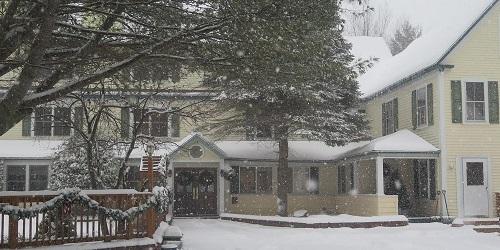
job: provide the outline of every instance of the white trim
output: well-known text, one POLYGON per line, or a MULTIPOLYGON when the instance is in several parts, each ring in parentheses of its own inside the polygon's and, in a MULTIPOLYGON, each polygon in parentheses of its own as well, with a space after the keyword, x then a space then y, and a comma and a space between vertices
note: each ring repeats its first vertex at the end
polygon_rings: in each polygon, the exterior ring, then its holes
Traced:
MULTIPOLYGON (((440 156, 441 181, 441 191, 446 192, 448 185, 447 181, 448 161, 447 153, 446 136, 446 129, 445 96, 444 90, 445 88, 445 82, 444 71, 440 71, 438 74, 438 80, 439 102, 439 134, 440 156)), ((441 195, 441 207, 443 215, 447 213, 445 204, 444 199, 444 195, 441 195)))
POLYGON ((462 116, 463 124, 489 124, 489 98, 488 85, 488 81, 484 80, 472 79, 465 79, 467 80, 462 80, 461 86, 462 94, 462 116), (483 120, 467 120, 467 91, 466 89, 467 83, 477 83, 483 83, 484 93, 484 113, 485 119, 483 120))
POLYGON ((226 195, 225 188, 225 181, 224 177, 220 174, 222 169, 226 169, 224 159, 221 159, 220 163, 219 164, 218 172, 217 174, 219 178, 219 190, 217 194, 217 198, 218 202, 217 201, 218 206, 218 210, 217 208, 219 214, 225 212, 225 193, 226 195))
POLYGON ((384 190, 384 181, 383 168, 383 164, 384 158, 382 157, 377 157, 376 160, 376 194, 380 196, 381 195, 385 195, 384 190))

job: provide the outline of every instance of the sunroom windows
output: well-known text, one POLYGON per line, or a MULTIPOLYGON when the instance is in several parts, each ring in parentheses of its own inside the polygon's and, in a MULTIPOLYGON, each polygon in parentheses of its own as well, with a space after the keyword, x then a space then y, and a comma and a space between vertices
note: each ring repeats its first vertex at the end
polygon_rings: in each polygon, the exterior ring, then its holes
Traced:
POLYGON ((231 181, 230 190, 232 194, 267 194, 272 193, 272 167, 243 167, 233 166, 233 171, 234 169, 236 175, 231 181))
POLYGON ((319 194, 319 171, 318 167, 293 167, 293 193, 300 194, 319 194))
POLYGON ((23 191, 46 190, 48 185, 48 165, 6 165, 6 191, 23 191))

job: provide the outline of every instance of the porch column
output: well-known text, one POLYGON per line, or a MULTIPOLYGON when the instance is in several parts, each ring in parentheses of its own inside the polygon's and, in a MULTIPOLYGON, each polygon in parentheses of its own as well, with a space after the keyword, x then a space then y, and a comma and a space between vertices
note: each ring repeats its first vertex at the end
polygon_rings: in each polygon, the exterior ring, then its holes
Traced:
POLYGON ((385 195, 384 192, 384 185, 383 166, 383 162, 384 158, 380 157, 377 157, 376 160, 376 194, 379 195, 385 195))

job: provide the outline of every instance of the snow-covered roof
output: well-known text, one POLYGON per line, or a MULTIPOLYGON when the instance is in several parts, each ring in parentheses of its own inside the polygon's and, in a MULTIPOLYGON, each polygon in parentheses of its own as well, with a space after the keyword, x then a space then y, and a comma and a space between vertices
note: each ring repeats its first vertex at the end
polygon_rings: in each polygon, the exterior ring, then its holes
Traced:
MULTIPOLYGON (((278 146, 277 142, 271 141, 218 141, 215 144, 224 151, 228 159, 251 160, 278 160, 278 146)), ((352 143, 343 147, 332 147, 327 145, 323 142, 317 141, 289 141, 289 155, 288 159, 291 161, 330 161, 348 151, 365 144, 365 142, 352 143)))
POLYGON ((419 136, 408 130, 404 129, 388 135, 381 137, 375 139, 359 147, 353 149, 347 152, 343 155, 338 158, 339 159, 363 155, 367 155, 373 153, 438 153, 440 150, 419 136))
POLYGON ((391 52, 386 42, 385 42, 384 38, 380 37, 360 36, 345 36, 344 38, 352 45, 351 52, 356 59, 368 60, 369 59, 378 59, 379 62, 392 57, 391 52))
POLYGON ((447 24, 436 24, 439 28, 434 29, 429 32, 424 34, 413 42, 403 51, 394 57, 384 60, 376 65, 358 79, 360 84, 360 90, 363 98, 369 98, 376 95, 406 79, 432 69, 442 62, 446 57, 456 46, 499 0, 496 0, 491 3, 486 2, 482 3, 478 3, 478 8, 471 10, 469 15, 462 15, 455 18, 447 24))
POLYGON ((175 143, 175 147, 172 151, 168 153, 170 156, 174 155, 187 147, 191 142, 196 141, 203 144, 207 147, 209 148, 220 157, 222 158, 226 158, 226 155, 224 151, 211 141, 200 133, 196 132, 190 134, 177 143, 175 143))
POLYGON ((0 140, 0 159, 7 159, 11 158, 20 159, 50 159, 57 150, 59 146, 64 142, 60 140, 33 140, 25 139, 23 140, 0 140))

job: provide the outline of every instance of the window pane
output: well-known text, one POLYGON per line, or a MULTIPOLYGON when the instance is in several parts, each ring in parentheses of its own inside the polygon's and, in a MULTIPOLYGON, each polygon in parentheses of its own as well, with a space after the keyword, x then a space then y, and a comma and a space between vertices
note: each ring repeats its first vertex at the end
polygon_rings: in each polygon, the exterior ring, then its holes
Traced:
POLYGON ((140 188, 141 181, 140 180, 140 170, 139 166, 129 166, 129 170, 127 173, 127 187, 130 188, 139 190, 140 188))
POLYGON ((34 114, 35 118, 34 127, 34 135, 37 136, 49 136, 51 135, 52 123, 52 110, 51 108, 43 107, 38 107, 40 108, 35 108, 34 114))
POLYGON ((232 168, 234 172, 234 176, 233 177, 230 181, 230 193, 232 194, 236 194, 240 193, 239 186, 239 167, 235 166, 232 167, 232 168))
POLYGON ((319 194, 319 168, 317 167, 311 167, 310 170, 310 175, 308 189, 309 192, 315 194, 319 194))
POLYGON ((474 113, 474 102, 467 102, 466 104, 467 114, 466 112, 467 118, 467 120, 475 120, 474 113))
POLYGON ((469 82, 467 83, 466 84, 466 95, 467 101, 472 101, 476 100, 474 98, 474 83, 469 82))
POLYGON ((135 109, 133 110, 134 122, 134 127, 136 127, 140 125, 139 130, 139 134, 148 135, 150 135, 149 128, 150 124, 149 119, 149 117, 145 117, 143 118, 147 112, 147 110, 143 109, 135 109), (141 119, 143 119, 142 125, 141 123, 141 119))
POLYGON ((482 162, 467 162, 466 166, 467 170, 466 169, 467 179, 467 185, 469 186, 480 185, 484 185, 484 181, 483 164, 482 162))
POLYGON ((26 167, 23 165, 10 165, 12 166, 7 166, 7 191, 23 191, 25 190, 26 172, 26 167))
POLYGON ((255 167, 241 167, 240 170, 240 192, 243 193, 255 193, 256 191, 255 167))
POLYGON ((261 167, 257 168, 257 192, 260 193, 271 193, 272 191, 272 168, 270 167, 261 167))
POLYGON ((428 169, 427 160, 419 160, 418 163, 418 169, 419 167, 418 174, 419 174, 418 178, 419 184, 418 183, 419 191, 418 189, 419 197, 424 198, 428 198, 428 169))
POLYGON ((296 193, 308 193, 307 188, 309 177, 309 168, 301 167, 295 167, 297 168, 293 168, 293 192, 296 193))
POLYGON ((153 136, 166 137, 168 136, 168 114, 166 113, 155 113, 151 114, 151 135, 153 136))
POLYGON ((39 166, 32 165, 29 169, 30 178, 29 179, 29 189, 32 190, 45 190, 47 189, 48 181, 48 166, 44 165, 37 165, 39 166))
POLYGON ((474 120, 485 120, 485 107, 484 102, 476 102, 474 106, 474 110, 475 118, 474 120))
POLYGON ((177 114, 172 114, 171 117, 171 137, 179 137, 180 135, 180 116, 177 114))
POLYGON ((346 172, 346 168, 343 164, 342 166, 338 166, 337 174, 338 186, 338 190, 337 192, 342 194, 347 192, 346 172))
POLYGON ((71 115, 70 108, 55 108, 54 111, 54 135, 57 136, 69 136, 70 134, 70 127, 66 125, 71 122, 70 121, 71 115))
POLYGON ((418 89, 417 92, 417 107, 425 107, 426 105, 426 96, 427 92, 425 86, 424 88, 418 89))
POLYGON ((476 83, 474 83, 474 100, 477 101, 483 101, 485 100, 484 95, 484 83, 480 82, 476 83))

